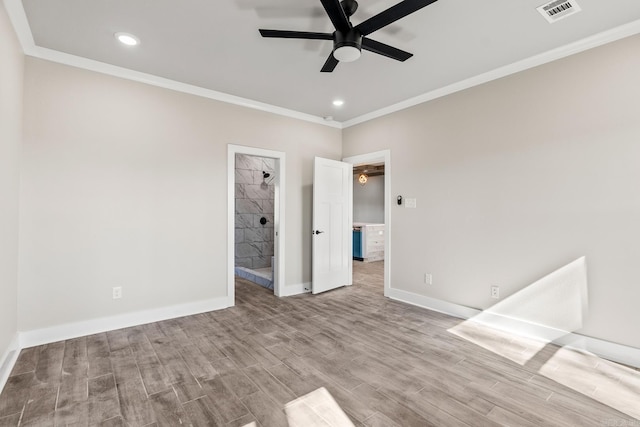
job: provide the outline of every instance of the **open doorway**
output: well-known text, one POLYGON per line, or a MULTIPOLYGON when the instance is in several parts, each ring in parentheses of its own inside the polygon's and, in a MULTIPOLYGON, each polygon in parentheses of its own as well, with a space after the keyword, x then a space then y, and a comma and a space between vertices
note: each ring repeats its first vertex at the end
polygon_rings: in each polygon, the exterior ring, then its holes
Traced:
POLYGON ((228 149, 228 223, 227 272, 229 306, 235 305, 235 277, 237 276, 273 291, 276 296, 280 296, 284 257, 285 154, 281 152, 250 147, 238 146, 229 144, 228 149))
POLYGON ((354 285, 361 283, 377 292, 383 292, 386 296, 390 287, 390 211, 390 185, 391 180, 390 167, 390 150, 385 150, 377 152, 345 158, 344 161, 353 165, 353 253, 352 276, 354 285))
POLYGON ((274 261, 274 236, 275 168, 276 159, 239 153, 235 157, 235 224, 234 275, 273 291, 274 285, 273 269, 274 261))

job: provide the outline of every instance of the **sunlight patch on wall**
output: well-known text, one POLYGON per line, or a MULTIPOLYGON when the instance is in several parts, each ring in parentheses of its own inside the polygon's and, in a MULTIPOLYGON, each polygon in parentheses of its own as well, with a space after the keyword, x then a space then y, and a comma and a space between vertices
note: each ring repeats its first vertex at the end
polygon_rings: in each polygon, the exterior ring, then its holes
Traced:
MULTIPOLYGON (((585 257, 581 257, 530 285, 474 317, 447 330, 453 334, 521 365, 532 371, 639 420, 640 372, 603 359, 588 352, 568 347, 559 347, 551 342, 581 328, 588 309, 588 297, 586 263, 585 257)), ((623 422, 636 423, 630 419, 623 422)))
POLYGON ((575 331, 582 328, 584 318, 588 309, 588 298, 586 258, 581 257, 530 285, 515 294, 496 304, 478 316, 477 321, 482 321, 484 313, 499 315, 547 327, 567 333, 575 331))
POLYGON ((586 258, 581 257, 526 287, 470 319, 450 329, 449 332, 520 364, 524 365, 549 343, 581 328, 588 309, 588 298, 586 258))

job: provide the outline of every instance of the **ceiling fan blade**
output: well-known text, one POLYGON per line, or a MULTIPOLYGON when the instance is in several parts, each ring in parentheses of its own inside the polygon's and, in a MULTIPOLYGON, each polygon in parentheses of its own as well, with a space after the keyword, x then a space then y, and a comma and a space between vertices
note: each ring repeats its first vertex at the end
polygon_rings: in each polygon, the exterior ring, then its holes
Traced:
POLYGON ((398 20, 416 11, 433 3, 438 0, 404 0, 399 3, 372 17, 355 26, 363 36, 365 36, 398 20))
POLYGON ((321 70, 321 72, 332 72, 335 68, 339 62, 333 55, 333 52, 331 52, 321 70))
POLYGON ((346 14, 341 5, 339 0, 320 0, 335 29, 342 32, 347 32, 353 27, 348 19, 346 14))
POLYGON ((410 53, 368 38, 362 38, 362 49, 394 59, 403 62, 414 55, 410 53))
POLYGON ((332 40, 334 35, 327 33, 305 32, 298 31, 276 30, 260 29, 259 32, 263 37, 272 38, 282 38, 305 39, 311 39, 332 40))

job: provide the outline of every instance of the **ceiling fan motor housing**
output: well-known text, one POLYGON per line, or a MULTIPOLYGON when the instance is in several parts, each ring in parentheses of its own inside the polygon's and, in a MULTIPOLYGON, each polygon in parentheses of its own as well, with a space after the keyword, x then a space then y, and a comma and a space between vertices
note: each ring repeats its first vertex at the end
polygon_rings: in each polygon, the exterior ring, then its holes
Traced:
POLYGON ((333 54, 339 61, 350 62, 358 58, 361 50, 363 35, 357 30, 352 28, 347 32, 335 31, 334 36, 334 47, 333 54), (352 59, 348 56, 343 55, 356 55, 352 59), (356 52, 352 49, 358 50, 356 52))

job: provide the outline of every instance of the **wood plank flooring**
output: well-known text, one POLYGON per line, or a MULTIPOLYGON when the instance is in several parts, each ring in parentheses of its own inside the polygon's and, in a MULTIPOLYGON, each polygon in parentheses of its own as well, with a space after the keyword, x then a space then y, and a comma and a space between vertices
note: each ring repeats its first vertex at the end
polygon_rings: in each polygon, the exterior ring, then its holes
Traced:
MULTIPOLYGON (((266 289, 240 279, 236 284, 236 306, 228 309, 93 335, 23 350, 0 397, 0 426, 98 425, 103 426, 242 426, 253 423, 257 426, 288 426, 284 408, 288 402, 324 387, 356 426, 639 426, 640 421, 603 403, 602 393, 613 394, 622 374, 634 385, 638 371, 616 366, 617 379, 610 375, 603 390, 597 380, 581 380, 582 393, 544 376, 544 368, 559 374, 576 370, 570 357, 554 358, 559 349, 548 344, 521 365, 449 332, 462 320, 386 299, 382 295, 382 262, 354 264, 354 286, 315 296, 307 295, 277 299, 266 289)), ((627 396, 640 396, 640 386, 627 391, 627 396)))

